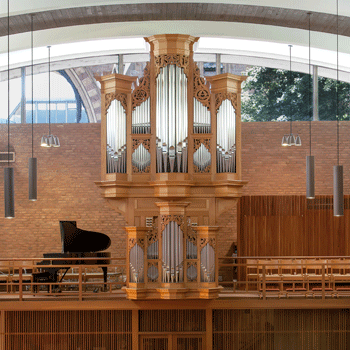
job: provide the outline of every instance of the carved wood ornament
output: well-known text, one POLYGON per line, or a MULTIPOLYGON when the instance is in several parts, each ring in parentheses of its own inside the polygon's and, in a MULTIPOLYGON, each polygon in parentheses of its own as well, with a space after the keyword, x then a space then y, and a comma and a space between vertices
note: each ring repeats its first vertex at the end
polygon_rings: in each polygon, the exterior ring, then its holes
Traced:
POLYGON ((194 139, 194 152, 199 149, 202 144, 204 145, 206 149, 210 152, 210 139, 206 138, 198 138, 194 139))
POLYGON ((133 152, 138 148, 140 144, 144 144, 142 145, 146 148, 145 149, 149 151, 150 149, 150 139, 133 139, 133 141, 132 148, 133 152))
POLYGON ((139 84, 134 90, 132 94, 132 110, 133 110, 138 106, 140 105, 150 97, 150 62, 147 62, 146 67, 145 67, 143 76, 139 79, 139 84))
POLYGON ((123 93, 107 93, 105 96, 105 110, 107 114, 107 112, 109 107, 114 99, 120 101, 125 111, 126 111, 127 107, 127 95, 123 93))
MULTIPOLYGON (((211 146, 210 147, 210 142, 211 140, 207 138, 196 138, 195 140, 194 138, 194 143, 193 152, 196 152, 200 147, 203 144, 206 149, 210 152, 211 146)), ((197 165, 193 164, 194 172, 197 173, 210 173, 211 169, 211 165, 206 166, 204 170, 201 170, 197 165)))
POLYGON ((167 66, 172 64, 184 69, 184 72, 188 78, 189 66, 189 57, 184 55, 176 54, 173 55, 161 55, 155 56, 155 67, 156 77, 160 73, 160 69, 167 66))
POLYGON ((144 239, 142 238, 137 238, 139 239, 133 238, 129 238, 129 242, 128 247, 129 245, 129 252, 136 244, 138 245, 143 249, 144 249, 145 243, 144 239))
POLYGON ((163 232, 166 226, 167 225, 171 222, 176 222, 179 226, 182 232, 184 232, 184 216, 182 215, 161 215, 161 232, 163 232))
POLYGON ((214 238, 201 238, 200 243, 200 249, 201 251, 204 247, 204 246, 208 244, 215 250, 216 243, 216 239, 214 238))
POLYGON ((187 240, 196 246, 197 244, 197 234, 194 229, 193 229, 191 225, 188 225, 188 227, 186 237, 187 240))
POLYGON ((215 107, 216 111, 218 111, 223 101, 227 99, 231 101, 231 103, 235 110, 237 110, 237 94, 235 93, 230 92, 226 92, 224 93, 219 93, 215 94, 215 107))
POLYGON ((194 70, 194 97, 206 107, 209 109, 210 107, 210 92, 209 88, 206 84, 204 78, 200 76, 200 71, 197 65, 195 63, 194 65, 195 69, 194 70))

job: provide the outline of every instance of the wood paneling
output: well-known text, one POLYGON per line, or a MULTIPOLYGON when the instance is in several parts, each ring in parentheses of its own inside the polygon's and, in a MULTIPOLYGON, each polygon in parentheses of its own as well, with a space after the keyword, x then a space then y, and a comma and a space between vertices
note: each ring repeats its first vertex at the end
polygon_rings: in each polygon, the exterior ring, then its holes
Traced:
POLYGON ((345 309, 331 310, 250 310, 213 310, 213 349, 240 350, 248 349, 253 350, 288 349, 304 349, 302 350, 315 349, 325 350, 332 349, 348 349, 348 345, 350 340, 350 333, 349 310, 345 309))
POLYGON ((5 312, 5 349, 12 350, 50 349, 55 350, 78 349, 126 349, 131 350, 131 311, 127 310, 83 310, 71 311, 11 311, 5 312))
POLYGON ((3 311, 5 324, 4 331, 6 342, 3 348, 8 350, 29 349, 73 350, 82 349, 114 350, 122 349, 137 350, 139 346, 131 346, 131 331, 135 337, 140 340, 140 349, 164 350, 169 349, 188 349, 192 347, 198 349, 242 350, 301 349, 305 350, 318 349, 335 349, 346 350, 350 340, 350 326, 349 309, 340 308, 332 309, 300 309, 296 310, 284 309, 238 309, 227 301, 220 306, 208 305, 201 309, 175 310, 160 309, 156 310, 134 310, 133 315, 131 310, 70 310, 42 311, 3 311), (204 334, 212 330, 212 341, 206 344, 204 334), (131 327, 132 319, 138 319, 140 329, 131 327))
POLYGON ((240 199, 240 222, 238 236, 238 256, 336 256, 349 255, 349 237, 350 215, 349 196, 345 196, 345 217, 333 217, 332 196, 319 196, 314 200, 306 200, 305 196, 245 196, 240 199))

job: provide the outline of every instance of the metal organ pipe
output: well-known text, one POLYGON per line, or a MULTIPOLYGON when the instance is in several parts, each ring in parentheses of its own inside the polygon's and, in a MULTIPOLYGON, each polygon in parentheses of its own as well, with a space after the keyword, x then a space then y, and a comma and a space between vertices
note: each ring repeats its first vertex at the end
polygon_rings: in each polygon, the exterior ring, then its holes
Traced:
POLYGON ((150 98, 147 99, 147 100, 143 102, 133 110, 132 115, 132 133, 135 134, 145 134, 150 133, 150 98))
POLYGON ((211 121, 210 110, 195 98, 194 99, 194 114, 193 118, 194 123, 193 126, 193 132, 196 133, 210 133, 211 131, 211 121))
POLYGON ((201 267, 201 282, 214 282, 215 280, 215 252, 213 248, 213 247, 208 244, 206 244, 201 251, 200 263, 201 267))
POLYGON ((107 173, 125 173, 126 171, 126 114, 121 102, 117 100, 113 100, 107 112, 107 173))
POLYGON ((224 100, 221 105, 217 114, 217 173, 230 172, 235 172, 235 154, 236 150, 235 143, 235 111, 230 101, 228 100, 224 100))
POLYGON ((129 274, 130 282, 135 283, 145 282, 144 281, 144 254, 142 248, 137 244, 135 244, 131 249, 129 254, 130 254, 129 258, 130 276, 129 274))
POLYGON ((187 172, 187 147, 188 125, 187 102, 187 78, 183 70, 175 65, 169 65, 160 69, 156 82, 156 117, 157 155, 157 172, 187 172))
POLYGON ((162 283, 174 283, 183 282, 183 233, 180 227, 176 222, 171 221, 167 224, 162 233, 162 283))

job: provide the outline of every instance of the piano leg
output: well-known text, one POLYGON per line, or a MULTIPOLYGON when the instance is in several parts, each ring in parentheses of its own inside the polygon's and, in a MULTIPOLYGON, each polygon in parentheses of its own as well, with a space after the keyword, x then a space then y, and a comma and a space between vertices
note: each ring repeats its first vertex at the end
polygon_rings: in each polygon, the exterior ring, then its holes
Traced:
POLYGON ((104 284, 104 291, 107 291, 107 276, 108 278, 107 271, 107 267, 105 266, 106 267, 102 267, 103 272, 104 284))

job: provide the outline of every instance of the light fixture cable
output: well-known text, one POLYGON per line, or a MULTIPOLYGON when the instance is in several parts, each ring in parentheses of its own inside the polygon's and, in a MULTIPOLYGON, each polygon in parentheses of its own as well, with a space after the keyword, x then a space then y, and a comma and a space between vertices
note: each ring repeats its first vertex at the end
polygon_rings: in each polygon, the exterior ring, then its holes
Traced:
POLYGON ((309 144, 310 150, 310 157, 312 154, 312 142, 311 123, 312 119, 311 112, 311 12, 308 12, 309 22, 309 82, 308 97, 309 106, 308 104, 309 112, 309 136, 310 146, 309 144))
POLYGON ((33 49, 34 45, 33 38, 33 19, 34 15, 32 13, 31 18, 31 49, 32 47, 31 54, 31 73, 32 77, 31 81, 32 89, 31 87, 32 105, 31 117, 32 125, 32 158, 34 158, 34 127, 33 129, 34 119, 34 96, 33 92, 34 86, 33 76, 34 58, 33 49))
POLYGON ((32 126, 31 130, 32 134, 32 143, 31 148, 32 156, 29 160, 28 164, 29 176, 28 181, 29 179, 29 187, 28 185, 29 193, 28 191, 30 201, 37 201, 37 158, 34 158, 34 41, 33 37, 34 27, 34 14, 31 14, 31 76, 31 95, 32 99, 31 104, 32 109, 31 114, 31 120, 32 126))
POLYGON ((8 43, 7 41, 8 47, 8 73, 7 71, 8 79, 8 166, 10 166, 10 21, 9 4, 9 0, 7 1, 8 13, 7 19, 8 31, 8 43))
POLYGON ((339 113, 339 9, 338 0, 336 0, 336 13, 337 47, 337 71, 336 94, 336 107, 337 129, 337 164, 333 168, 333 206, 334 216, 339 217, 344 215, 344 204, 343 181, 343 166, 339 164, 339 143, 340 139, 339 130, 340 126, 339 113))
POLYGON ((339 167, 339 105, 339 56, 339 23, 338 0, 336 1, 336 5, 337 17, 336 15, 337 23, 337 75, 336 94, 336 109, 337 127, 337 164, 339 167))
POLYGON ((50 106, 51 102, 51 69, 50 54, 50 50, 51 46, 48 46, 48 60, 49 78, 49 104, 48 108, 49 116, 49 138, 51 135, 51 122, 50 124, 51 118, 51 110, 50 106))
MULTIPOLYGON (((289 81, 290 91, 291 93, 292 81, 292 74, 291 70, 292 65, 291 60, 291 53, 292 45, 289 45, 290 66, 289 75, 289 81)), ((290 102, 289 107, 289 115, 291 119, 290 120, 290 138, 292 138, 292 115, 291 110, 292 112, 291 104, 290 102)))

